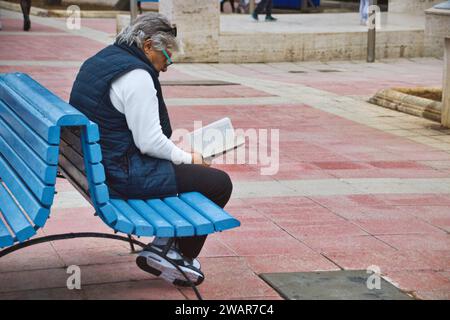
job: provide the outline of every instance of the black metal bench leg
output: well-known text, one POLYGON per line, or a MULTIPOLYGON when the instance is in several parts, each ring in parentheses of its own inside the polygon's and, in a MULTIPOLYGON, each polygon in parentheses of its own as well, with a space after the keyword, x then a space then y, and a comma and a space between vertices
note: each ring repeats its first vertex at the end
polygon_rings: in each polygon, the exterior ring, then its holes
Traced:
POLYGON ((46 236, 33 239, 27 241, 22 243, 19 243, 13 246, 7 248, 0 251, 0 258, 18 250, 34 245, 51 241, 79 238, 104 238, 124 241, 130 243, 134 253, 134 245, 137 245, 143 248, 147 245, 143 243, 134 239, 130 235, 128 238, 123 236, 112 234, 89 232, 83 233, 70 233, 54 235, 46 236))
POLYGON ((130 235, 128 235, 129 245, 130 243, 131 252, 134 253, 136 252, 135 247, 133 241, 134 240, 132 236, 130 235))
POLYGON ((163 248, 163 253, 162 251, 163 256, 167 256, 168 251, 169 251, 172 246, 172 245, 175 240, 174 238, 170 238, 166 244, 163 248))

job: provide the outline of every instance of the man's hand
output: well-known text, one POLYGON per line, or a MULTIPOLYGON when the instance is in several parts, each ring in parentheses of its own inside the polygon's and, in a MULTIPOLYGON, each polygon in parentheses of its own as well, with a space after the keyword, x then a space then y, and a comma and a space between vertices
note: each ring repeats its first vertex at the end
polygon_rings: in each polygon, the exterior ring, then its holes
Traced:
POLYGON ((192 163, 194 164, 198 164, 210 167, 211 163, 206 162, 201 154, 194 152, 192 154, 191 152, 192 158, 192 163))

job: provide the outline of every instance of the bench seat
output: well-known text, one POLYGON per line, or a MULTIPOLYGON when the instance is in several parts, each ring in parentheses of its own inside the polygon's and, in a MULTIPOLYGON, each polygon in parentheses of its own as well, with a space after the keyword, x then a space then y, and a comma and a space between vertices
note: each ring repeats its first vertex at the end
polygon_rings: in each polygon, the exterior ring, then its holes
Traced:
POLYGON ((111 199, 109 205, 102 208, 103 215, 105 210, 113 210, 117 216, 117 220, 109 225, 115 230, 128 234, 140 236, 178 237, 198 235, 204 235, 233 228, 239 225, 239 222, 220 208, 211 203, 211 201, 201 194, 196 192, 183 193, 178 196, 168 197, 160 199, 141 200, 135 199, 127 200, 111 199))

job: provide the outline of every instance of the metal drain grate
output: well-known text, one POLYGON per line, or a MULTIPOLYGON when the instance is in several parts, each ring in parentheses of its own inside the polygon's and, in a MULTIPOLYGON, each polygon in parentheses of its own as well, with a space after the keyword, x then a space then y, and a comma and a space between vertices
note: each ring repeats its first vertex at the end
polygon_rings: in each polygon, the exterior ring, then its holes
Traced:
POLYGON ((260 274, 261 278, 274 288, 280 295, 286 299, 293 300, 412 300, 412 297, 401 291, 383 278, 379 278, 379 288, 369 289, 367 284, 369 279, 369 284, 378 283, 368 278, 374 274, 369 274, 365 271, 356 270, 354 271, 309 272, 281 273, 276 273, 260 274))

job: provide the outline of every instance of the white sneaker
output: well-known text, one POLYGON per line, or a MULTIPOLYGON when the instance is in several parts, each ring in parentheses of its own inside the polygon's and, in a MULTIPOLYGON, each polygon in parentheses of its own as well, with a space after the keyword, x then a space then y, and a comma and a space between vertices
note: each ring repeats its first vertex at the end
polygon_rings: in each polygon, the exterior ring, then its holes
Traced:
POLYGON ((145 271, 161 278, 175 285, 187 287, 194 285, 196 286, 202 283, 204 279, 204 275, 200 269, 201 265, 197 259, 193 259, 193 260, 185 258, 173 247, 164 256, 162 247, 150 245, 139 254, 136 260, 138 267, 145 271), (179 269, 180 269, 184 272, 182 274, 179 269), (186 279, 185 275, 186 275, 189 280, 186 279))

